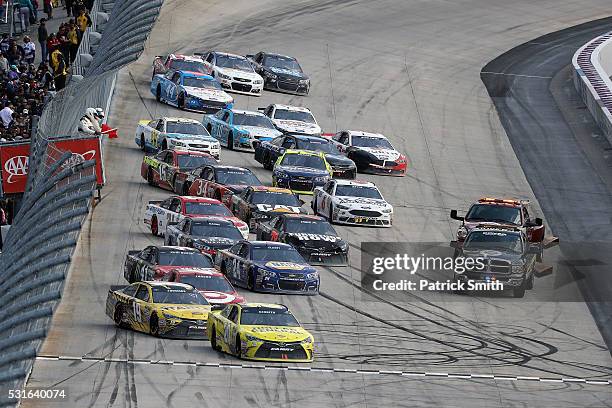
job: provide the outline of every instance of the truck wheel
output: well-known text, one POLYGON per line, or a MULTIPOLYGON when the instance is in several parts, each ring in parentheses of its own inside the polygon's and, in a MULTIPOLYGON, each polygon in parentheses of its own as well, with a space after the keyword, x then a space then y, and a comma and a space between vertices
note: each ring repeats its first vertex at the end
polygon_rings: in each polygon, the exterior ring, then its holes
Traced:
POLYGON ((523 298, 525 294, 526 287, 526 283, 524 281, 523 284, 522 284, 518 287, 513 288, 513 297, 516 298, 523 298))
POLYGON ((161 102, 161 87, 159 84, 156 89, 156 98, 157 102, 161 102))

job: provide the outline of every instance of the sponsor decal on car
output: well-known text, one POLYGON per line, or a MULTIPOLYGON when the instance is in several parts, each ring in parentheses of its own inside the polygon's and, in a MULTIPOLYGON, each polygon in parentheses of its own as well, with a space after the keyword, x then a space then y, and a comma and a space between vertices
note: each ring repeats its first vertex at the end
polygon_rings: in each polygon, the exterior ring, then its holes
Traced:
POLYGON ((265 264, 265 266, 271 268, 281 270, 301 270, 305 269, 305 266, 291 262, 270 261, 265 264))

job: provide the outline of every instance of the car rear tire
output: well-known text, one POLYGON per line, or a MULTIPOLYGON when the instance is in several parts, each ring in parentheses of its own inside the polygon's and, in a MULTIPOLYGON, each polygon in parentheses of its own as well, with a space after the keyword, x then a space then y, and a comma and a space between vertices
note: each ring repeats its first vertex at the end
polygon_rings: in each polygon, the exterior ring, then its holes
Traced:
POLYGON ((263 160, 263 165, 264 169, 268 170, 272 170, 272 167, 269 153, 265 153, 263 160))
POLYGON ((164 139, 162 143, 162 150, 166 150, 168 149, 168 145, 167 140, 164 139))
POLYGON ((161 87, 159 84, 156 89, 156 98, 157 102, 161 102, 161 87))
POLYGON ((254 278, 251 272, 252 271, 248 271, 248 275, 247 286, 250 291, 254 291, 255 289, 254 282, 254 278))
POLYGON ((144 134, 141 134, 140 141, 140 147, 143 152, 145 152, 146 151, 145 138, 144 134))
POLYGON ((211 328, 211 337, 210 342, 211 340, 211 346, 213 350, 220 351, 220 348, 217 343, 217 336, 216 329, 214 325, 212 325, 211 328))
POLYGON ((153 176, 153 172, 151 168, 149 168, 147 174, 147 181, 149 185, 154 186, 156 185, 153 176))
POLYGON ((124 312, 123 307, 118 305, 115 309, 113 319, 116 326, 120 328, 125 328, 126 326, 127 325, 123 322, 124 312))
POLYGON ((184 110, 185 108, 186 110, 185 101, 185 95, 182 93, 178 95, 177 102, 179 108, 184 110))
POLYGON ((228 136, 227 148, 230 150, 234 150, 233 135, 233 134, 231 131, 228 136))
POLYGON ((156 216, 153 216, 153 217, 151 221, 151 231, 152 235, 157 236, 159 235, 159 230, 158 221, 156 216))
POLYGON ((328 221, 330 224, 334 224, 333 215, 334 208, 333 204, 330 203, 328 219, 328 221))
POLYGON ((236 337, 235 350, 236 356, 240 359, 242 359, 243 358, 241 345, 240 337, 238 334, 236 337))
POLYGON ((149 326, 150 324, 150 334, 156 337, 160 336, 159 335, 159 319, 157 315, 153 314, 150 319, 149 326))

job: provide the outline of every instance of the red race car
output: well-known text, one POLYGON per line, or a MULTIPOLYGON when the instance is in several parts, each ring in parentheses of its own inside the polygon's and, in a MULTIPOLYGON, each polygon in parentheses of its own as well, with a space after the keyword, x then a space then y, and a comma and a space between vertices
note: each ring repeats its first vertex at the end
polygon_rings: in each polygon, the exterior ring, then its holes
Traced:
POLYGON ((230 221, 238 228, 245 239, 248 239, 249 228, 247 223, 234 216, 228 208, 219 201, 211 198, 187 196, 172 196, 162 201, 149 201, 146 208, 144 218, 144 223, 151 226, 151 231, 153 235, 164 235, 167 226, 172 223, 177 223, 187 216, 196 217, 219 218, 225 219, 230 221))
POLYGON ((208 153, 174 149, 172 150, 164 150, 152 156, 144 156, 141 168, 141 176, 151 185, 171 190, 179 174, 190 172, 194 169, 209 164, 213 164, 218 162, 208 153))
POLYGON ((214 164, 198 168, 187 174, 178 176, 175 183, 175 192, 181 194, 214 198, 228 205, 230 195, 242 192, 247 186, 258 186, 263 184, 249 169, 231 166, 214 164))
POLYGON ((545 231, 542 219, 533 217, 532 211, 529 206, 529 201, 527 200, 492 198, 481 198, 471 206, 465 216, 458 216, 457 210, 451 210, 450 215, 451 218, 463 222, 457 231, 457 240, 461 242, 465 239, 470 230, 477 226, 504 226, 521 228, 530 242, 535 243, 543 242, 545 231))
POLYGON ((158 74, 164 74, 170 70, 178 71, 178 70, 195 72, 209 75, 212 71, 212 67, 203 60, 200 55, 192 55, 170 54, 165 57, 163 56, 156 56, 153 62, 153 70, 152 77, 158 74))
POLYGON ((223 308, 226 304, 244 303, 245 299, 236 290, 223 274, 214 269, 206 268, 193 268, 191 269, 176 269, 171 271, 162 278, 163 281, 178 282, 188 284, 197 289, 207 300, 212 305, 213 310, 223 308))

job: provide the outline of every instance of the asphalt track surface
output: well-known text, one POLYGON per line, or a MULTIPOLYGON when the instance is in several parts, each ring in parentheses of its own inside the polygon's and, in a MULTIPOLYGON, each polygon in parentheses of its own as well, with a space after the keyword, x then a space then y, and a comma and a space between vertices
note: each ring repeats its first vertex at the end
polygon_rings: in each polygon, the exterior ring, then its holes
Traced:
MULTIPOLYGON (((524 299, 444 296, 432 304, 413 297, 387 303, 359 290, 359 243, 369 241, 448 241, 458 226, 447 217, 450 208, 464 209, 482 194, 535 198, 480 76, 481 67, 507 50, 539 36, 610 14, 607 1, 492 1, 310 1, 304 2, 260 1, 211 2, 199 0, 167 1, 142 58, 120 73, 110 118, 120 128, 121 138, 107 143, 106 158, 108 185, 84 229, 63 299, 41 355, 67 357, 38 360, 28 384, 67 389, 69 401, 27 401, 23 406, 127 407, 256 406, 368 406, 505 407, 512 406, 599 407, 612 405, 612 387, 597 383, 611 379, 611 356, 585 303, 555 303, 541 300, 554 285, 554 276, 540 278, 524 299), (146 202, 169 194, 149 186, 140 177, 141 152, 134 145, 133 132, 138 120, 167 114, 201 117, 158 104, 148 90, 153 56, 173 52, 189 52, 210 49, 248 53, 265 49, 297 56, 312 79, 313 89, 307 98, 267 92, 260 98, 236 96, 237 107, 253 109, 275 101, 309 106, 326 132, 346 128, 380 131, 390 137, 396 147, 409 155, 410 171, 406 178, 363 177, 375 181, 396 210, 393 229, 337 228, 352 243, 351 267, 322 269, 322 294, 316 297, 274 296, 272 300, 287 304, 316 339, 316 361, 311 365, 290 365, 290 370, 253 368, 234 358, 213 352, 207 342, 156 339, 146 335, 117 329, 103 313, 108 286, 123 283, 122 266, 127 251, 156 243, 141 221, 146 202)), ((248 154, 222 151, 222 162, 250 166, 264 181, 271 178, 248 154)), ((245 293, 249 300, 271 300, 271 296, 245 293)))

